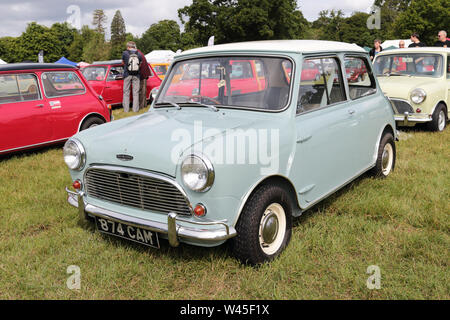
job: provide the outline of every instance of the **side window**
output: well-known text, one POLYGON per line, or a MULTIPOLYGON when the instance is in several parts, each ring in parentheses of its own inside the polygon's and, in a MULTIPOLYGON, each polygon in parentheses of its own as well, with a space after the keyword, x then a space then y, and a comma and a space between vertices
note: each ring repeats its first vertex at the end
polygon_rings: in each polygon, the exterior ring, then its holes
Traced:
MULTIPOLYGON (((361 57, 347 57, 344 59, 346 76, 349 88, 349 95, 352 100, 356 99, 372 94, 376 92, 376 86, 375 81, 372 74, 369 72, 370 68, 368 63, 366 59, 361 57)), ((398 61, 399 68, 402 68, 403 61, 398 61)))
POLYGON ((40 94, 38 89, 38 85, 37 78, 34 74, 18 74, 17 77, 18 84, 19 86, 19 90, 23 101, 38 100, 40 99, 40 94))
POLYGON ((123 78, 124 67, 122 66, 114 66, 116 67, 111 67, 110 72, 109 70, 107 81, 117 80, 119 80, 114 77, 118 76, 122 76, 123 78))
POLYGON ((346 100, 339 60, 336 58, 317 58, 315 59, 307 59, 303 61, 302 68, 301 79, 299 91, 299 99, 297 103, 297 114, 321 108, 333 104, 341 102, 346 100))
POLYGON ((4 103, 8 103, 26 101, 39 100, 40 98, 39 88, 36 75, 30 74, 19 74, 17 75, 0 75, 0 104, 4 103))
POLYGON ((76 73, 70 72, 64 71, 66 72, 47 72, 42 75, 42 80, 44 88, 45 95, 50 98, 71 95, 83 94, 85 92, 85 88, 83 84, 76 73))

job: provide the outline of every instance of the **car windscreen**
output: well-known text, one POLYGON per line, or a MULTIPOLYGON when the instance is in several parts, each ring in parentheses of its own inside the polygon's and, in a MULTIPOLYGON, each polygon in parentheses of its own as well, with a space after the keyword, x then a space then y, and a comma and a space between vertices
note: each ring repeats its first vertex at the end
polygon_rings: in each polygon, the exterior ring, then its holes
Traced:
POLYGON ((91 81, 103 81, 105 77, 107 69, 107 67, 105 66, 91 66, 87 67, 81 69, 82 73, 86 80, 91 81))
POLYGON ((198 104, 206 104, 218 107, 266 110, 276 111, 285 108, 289 100, 291 77, 291 72, 285 72, 292 69, 292 63, 289 59, 274 57, 234 56, 222 56, 211 58, 200 58, 181 61, 174 63, 166 82, 155 103, 156 107, 164 106, 168 103, 174 103, 178 105, 198 106, 198 104))
POLYGON ((377 76, 390 76, 394 75, 417 76, 438 77, 442 76, 443 66, 443 60, 442 55, 426 53, 407 53, 403 54, 392 54, 379 56, 375 59, 374 66, 374 71, 377 76))

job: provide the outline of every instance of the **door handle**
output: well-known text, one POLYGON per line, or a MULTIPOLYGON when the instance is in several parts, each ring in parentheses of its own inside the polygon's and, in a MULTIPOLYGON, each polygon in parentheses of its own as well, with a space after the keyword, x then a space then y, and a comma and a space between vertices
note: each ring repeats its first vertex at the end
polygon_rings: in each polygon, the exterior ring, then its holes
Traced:
POLYGON ((38 108, 43 108, 44 106, 44 104, 39 104, 34 107, 38 108))
POLYGON ((353 109, 349 109, 348 112, 351 116, 352 115, 355 113, 355 110, 353 109))

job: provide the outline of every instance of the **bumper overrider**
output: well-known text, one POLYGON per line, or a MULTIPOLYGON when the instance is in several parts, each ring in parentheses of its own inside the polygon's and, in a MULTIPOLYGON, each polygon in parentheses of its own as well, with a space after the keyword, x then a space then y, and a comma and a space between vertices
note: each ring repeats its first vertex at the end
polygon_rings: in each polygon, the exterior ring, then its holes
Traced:
POLYGON ((412 114, 408 112, 403 113, 405 114, 395 114, 394 119, 399 123, 406 126, 409 124, 430 122, 432 120, 432 116, 430 115, 425 115, 419 116, 415 114, 412 114))
POLYGON ((211 221, 195 221, 184 218, 172 212, 167 215, 167 223, 163 223, 155 221, 134 217, 116 212, 87 203, 84 198, 84 191, 75 192, 70 190, 66 186, 66 191, 68 194, 68 203, 78 209, 79 217, 82 222, 88 216, 106 219, 140 228, 161 234, 167 235, 170 245, 176 248, 179 244, 179 239, 208 244, 218 243, 233 237, 237 235, 236 230, 227 224, 227 220, 211 221), (196 228, 178 224, 180 223, 187 224, 197 225, 196 228), (209 226, 209 228, 201 228, 201 226, 209 226), (211 228, 211 226, 217 226, 217 228, 211 228))

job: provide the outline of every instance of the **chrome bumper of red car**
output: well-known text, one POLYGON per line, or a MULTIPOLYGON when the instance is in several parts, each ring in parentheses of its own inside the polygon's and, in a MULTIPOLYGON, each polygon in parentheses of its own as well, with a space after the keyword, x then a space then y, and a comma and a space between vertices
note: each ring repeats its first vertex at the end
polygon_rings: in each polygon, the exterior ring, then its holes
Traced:
POLYGON ((213 221, 194 221, 180 217, 174 213, 169 213, 167 217, 167 223, 158 222, 126 215, 86 203, 83 198, 83 192, 75 192, 65 188, 68 195, 68 203, 77 208, 78 207, 79 217, 82 221, 86 220, 86 214, 90 216, 108 219, 121 223, 141 228, 162 234, 166 234, 171 246, 175 247, 179 245, 179 239, 191 240, 208 243, 219 242, 233 237, 237 235, 235 228, 226 224, 227 220, 213 221), (180 222, 184 224, 191 224, 201 226, 218 226, 218 228, 211 229, 186 227, 179 224, 180 222))

